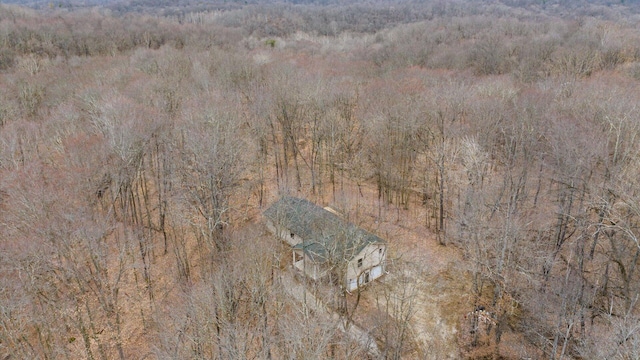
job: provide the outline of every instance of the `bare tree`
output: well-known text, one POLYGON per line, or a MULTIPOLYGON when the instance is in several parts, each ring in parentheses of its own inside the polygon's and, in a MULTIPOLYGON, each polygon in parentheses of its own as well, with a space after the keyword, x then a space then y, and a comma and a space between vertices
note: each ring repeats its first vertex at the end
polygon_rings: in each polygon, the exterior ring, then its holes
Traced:
POLYGON ((216 255, 227 250, 229 245, 223 231, 229 223, 230 199, 244 171, 245 154, 250 157, 252 152, 246 153, 246 146, 237 125, 237 118, 228 116, 228 114, 211 109, 203 114, 189 114, 177 129, 180 137, 179 147, 180 155, 180 175, 179 185, 185 189, 184 200, 193 207, 199 219, 192 223, 202 251, 203 261, 210 263, 216 255))
MULTIPOLYGON (((438 211, 437 220, 437 229, 440 245, 447 245, 445 219, 447 212, 445 208, 449 201, 446 197, 452 190, 447 187, 449 162, 452 162, 455 157, 457 150, 453 140, 456 136, 456 130, 464 120, 464 109, 465 89, 464 84, 452 82, 443 85, 445 89, 432 99, 429 111, 426 115, 425 125, 421 133, 421 140, 426 154, 436 171, 437 195, 437 207, 438 211)), ((427 167, 424 171, 429 171, 427 167)))

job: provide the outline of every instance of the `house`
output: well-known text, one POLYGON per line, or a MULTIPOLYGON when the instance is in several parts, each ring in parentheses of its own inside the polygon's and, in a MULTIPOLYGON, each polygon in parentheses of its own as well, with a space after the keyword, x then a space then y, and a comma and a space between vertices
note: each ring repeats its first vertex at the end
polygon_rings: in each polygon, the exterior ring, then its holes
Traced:
POLYGON ((281 198, 264 211, 264 215, 268 229, 292 247, 293 266, 307 276, 315 280, 330 277, 340 280, 348 291, 352 291, 365 284, 378 278, 383 275, 386 255, 386 241, 344 220, 333 212, 325 209, 304 199, 286 196, 281 198))

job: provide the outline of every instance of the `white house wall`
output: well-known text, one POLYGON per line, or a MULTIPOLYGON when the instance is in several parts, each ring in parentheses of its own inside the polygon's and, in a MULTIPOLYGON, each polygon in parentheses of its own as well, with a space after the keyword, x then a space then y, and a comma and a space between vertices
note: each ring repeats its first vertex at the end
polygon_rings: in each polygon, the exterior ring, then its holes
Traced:
POLYGON ((303 239, 299 236, 292 232, 288 229, 282 226, 276 226, 271 220, 267 220, 266 223, 267 227, 272 233, 286 242, 290 245, 294 246, 303 242, 303 239))
POLYGON ((357 279, 362 276, 365 272, 369 271, 369 281, 373 281, 375 279, 380 277, 384 272, 384 261, 386 257, 386 244, 369 244, 356 256, 348 263, 346 278, 346 284, 350 292, 351 291, 357 289, 357 279), (362 264, 359 268, 358 263, 358 259, 362 259, 362 264), (380 266, 374 271, 370 271, 374 268, 380 266))

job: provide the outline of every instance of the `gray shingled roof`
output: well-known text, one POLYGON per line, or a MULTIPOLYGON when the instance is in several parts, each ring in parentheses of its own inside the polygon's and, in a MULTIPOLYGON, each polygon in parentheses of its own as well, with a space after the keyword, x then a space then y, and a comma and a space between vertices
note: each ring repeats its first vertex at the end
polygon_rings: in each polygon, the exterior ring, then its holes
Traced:
POLYGON ((269 219, 275 224, 279 224, 286 227, 293 233, 301 237, 305 241, 293 248, 302 249, 317 262, 327 261, 331 258, 349 261, 368 245, 376 243, 386 243, 383 239, 360 228, 342 219, 336 215, 304 199, 286 196, 277 201, 264 211, 264 216, 269 219))

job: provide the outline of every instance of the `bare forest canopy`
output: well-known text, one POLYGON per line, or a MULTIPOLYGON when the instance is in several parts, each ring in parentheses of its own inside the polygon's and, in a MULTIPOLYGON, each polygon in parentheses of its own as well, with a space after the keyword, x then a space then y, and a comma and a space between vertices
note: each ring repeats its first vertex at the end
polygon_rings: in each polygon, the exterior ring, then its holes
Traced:
POLYGON ((640 359, 640 111, 640 20, 638 1, 312 1, 68 1, 0 3, 0 359, 188 359, 415 358, 519 359, 524 358, 640 359), (348 220, 389 240, 389 278, 349 296, 337 286, 313 285, 314 295, 338 314, 337 318, 302 306, 290 275, 290 252, 260 225, 262 210, 285 193, 337 208, 348 220), (352 336, 354 329, 367 329, 380 352, 352 336))

